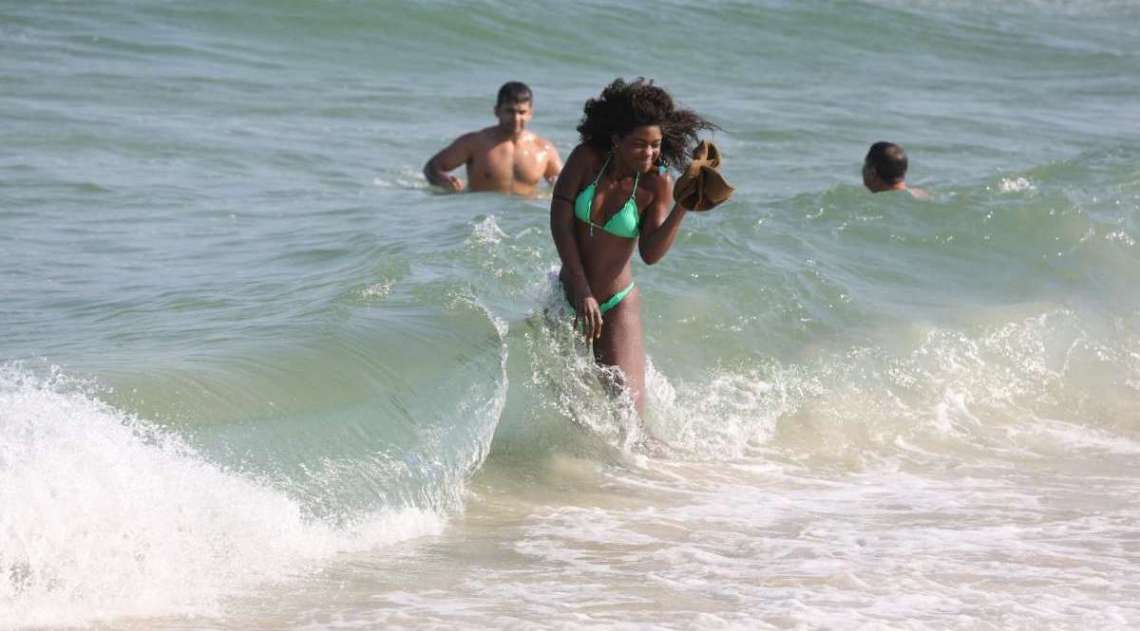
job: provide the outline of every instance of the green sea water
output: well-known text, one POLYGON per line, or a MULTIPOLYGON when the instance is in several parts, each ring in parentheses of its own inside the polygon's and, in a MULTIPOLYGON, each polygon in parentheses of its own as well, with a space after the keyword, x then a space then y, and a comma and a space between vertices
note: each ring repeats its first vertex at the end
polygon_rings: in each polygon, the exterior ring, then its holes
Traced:
POLYGON ((1140 529, 1140 249, 1140 6, 1133 2, 502 3, 324 1, 0 3, 0 628, 277 629, 417 628, 1128 629, 1140 624, 1140 529), (649 413, 640 422, 605 394, 583 349, 574 341, 550 276, 559 264, 548 230, 549 190, 532 200, 489 194, 440 195, 422 180, 423 161, 460 133, 491 124, 495 92, 505 80, 524 80, 535 90, 533 130, 569 154, 584 101, 616 77, 649 77, 722 128, 715 136, 735 198, 713 213, 688 216, 675 246, 658 266, 634 263, 651 366, 649 413), (878 139, 903 143, 910 156, 909 182, 933 192, 931 201, 864 191, 859 178, 863 154, 878 139))

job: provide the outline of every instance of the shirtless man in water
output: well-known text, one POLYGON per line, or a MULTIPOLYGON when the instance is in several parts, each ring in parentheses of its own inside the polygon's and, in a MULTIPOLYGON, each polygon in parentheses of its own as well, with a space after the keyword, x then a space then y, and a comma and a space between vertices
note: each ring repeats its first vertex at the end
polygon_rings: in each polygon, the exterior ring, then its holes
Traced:
POLYGON ((496 125, 462 135, 430 159, 424 167, 424 175, 431 184, 456 192, 464 190, 464 183, 459 178, 447 173, 465 164, 468 181, 466 189, 474 192, 491 191, 533 197, 542 178, 552 185, 561 171, 562 163, 553 144, 527 130, 526 126, 533 116, 533 97, 530 88, 521 82, 507 82, 499 91, 494 112, 499 121, 496 125))
POLYGON ((909 187, 906 183, 905 178, 908 167, 908 158, 902 147, 890 142, 881 141, 873 144, 870 148, 865 158, 862 171, 864 185, 873 193, 889 191, 906 191, 917 199, 929 199, 930 195, 927 191, 914 187, 909 187))

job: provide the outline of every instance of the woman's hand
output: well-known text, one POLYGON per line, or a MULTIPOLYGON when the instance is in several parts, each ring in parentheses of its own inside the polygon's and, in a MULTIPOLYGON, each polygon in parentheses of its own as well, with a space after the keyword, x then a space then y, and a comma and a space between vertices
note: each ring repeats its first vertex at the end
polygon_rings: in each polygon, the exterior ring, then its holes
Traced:
POLYGON ((599 304, 592 294, 586 292, 581 294, 577 301, 574 325, 576 329, 582 330, 587 340, 592 341, 597 339, 601 336, 603 321, 599 304))

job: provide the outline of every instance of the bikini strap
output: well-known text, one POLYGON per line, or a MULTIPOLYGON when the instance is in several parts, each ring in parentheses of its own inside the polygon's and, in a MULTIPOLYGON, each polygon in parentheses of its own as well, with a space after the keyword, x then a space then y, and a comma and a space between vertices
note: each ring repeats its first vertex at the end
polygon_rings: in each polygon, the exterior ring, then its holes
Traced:
POLYGON ((607 155, 606 159, 601 167, 592 184, 596 187, 599 181, 610 161, 613 155, 611 150, 607 155))
POLYGON ((636 202, 635 198, 640 176, 640 171, 635 172, 635 177, 632 188, 630 198, 626 201, 634 200, 636 206, 636 202))

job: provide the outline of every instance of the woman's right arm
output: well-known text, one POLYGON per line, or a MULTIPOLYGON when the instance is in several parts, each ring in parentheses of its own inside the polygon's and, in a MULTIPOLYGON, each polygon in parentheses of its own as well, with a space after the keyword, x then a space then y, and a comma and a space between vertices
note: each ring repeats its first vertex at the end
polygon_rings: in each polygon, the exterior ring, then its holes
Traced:
POLYGON ((598 338, 601 333, 602 319, 597 300, 593 296, 581 261, 580 254, 574 232, 574 198, 588 172, 591 161, 588 149, 579 144, 569 155, 554 187, 551 204, 550 219, 551 233, 562 264, 562 280, 569 285, 576 313, 576 321, 583 321, 586 338, 598 338))

